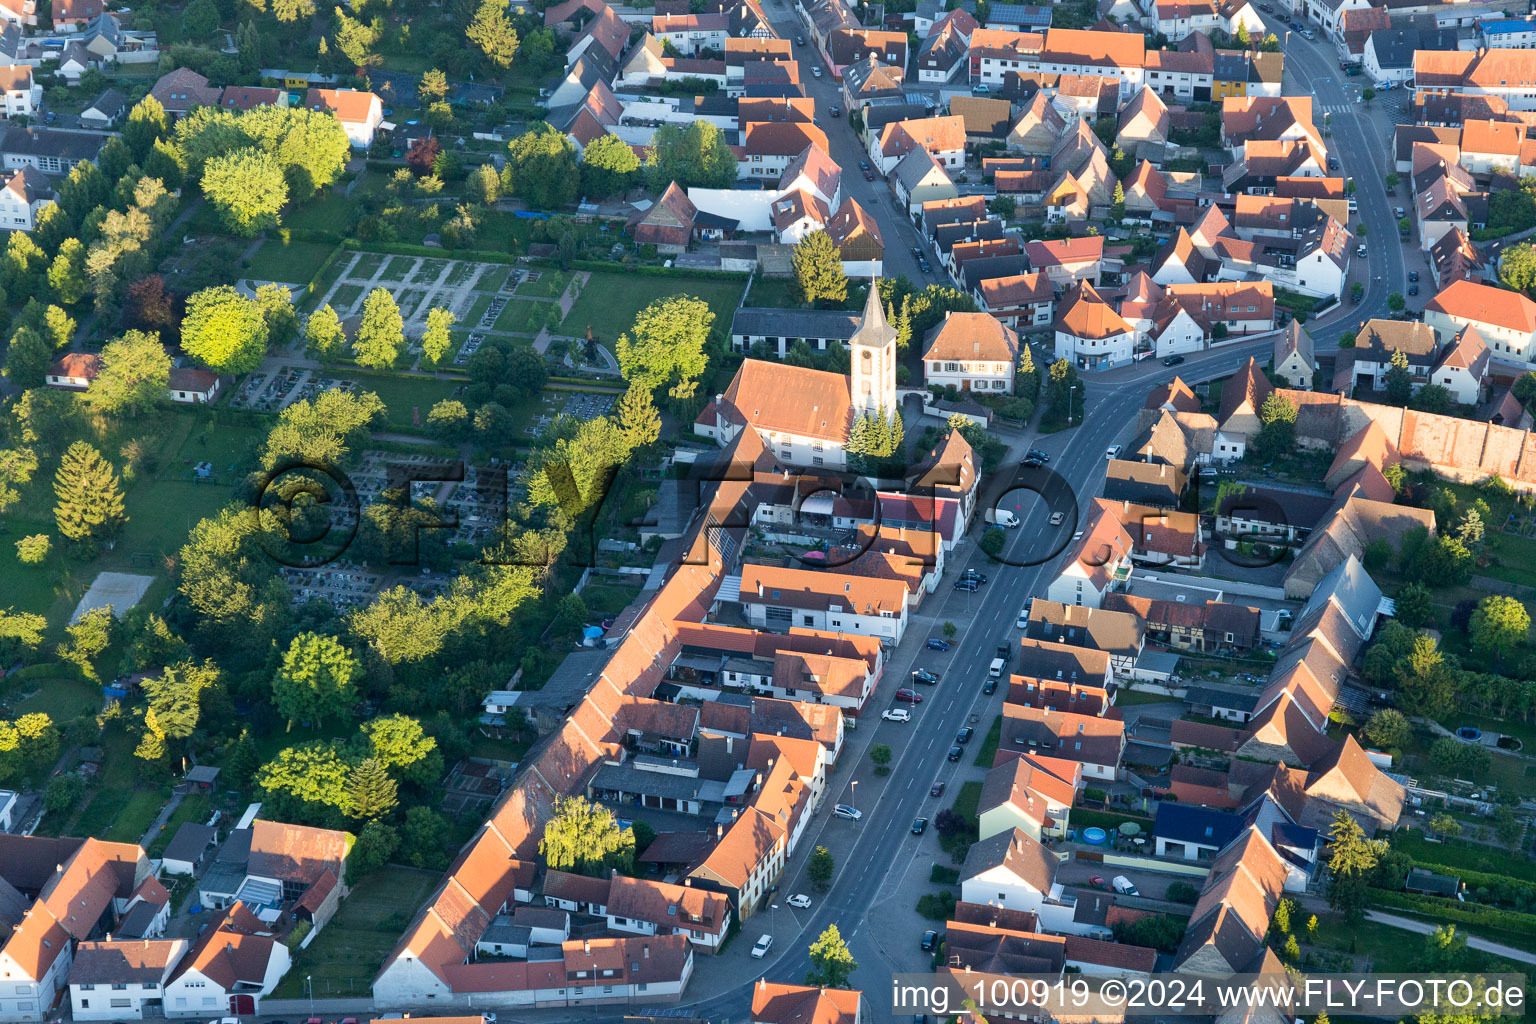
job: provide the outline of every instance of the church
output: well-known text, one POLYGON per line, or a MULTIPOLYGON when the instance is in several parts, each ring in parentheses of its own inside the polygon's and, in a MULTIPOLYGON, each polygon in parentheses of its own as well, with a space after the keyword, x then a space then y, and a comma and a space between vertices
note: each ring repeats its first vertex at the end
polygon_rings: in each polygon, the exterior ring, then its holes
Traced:
POLYGON ((745 427, 756 431, 765 445, 785 466, 847 469, 846 448, 854 422, 860 416, 899 415, 896 390, 897 332, 888 322, 873 281, 856 331, 848 343, 851 373, 844 375, 751 358, 744 360, 726 391, 715 398, 694 422, 694 433, 711 438, 723 447, 731 443, 745 427))

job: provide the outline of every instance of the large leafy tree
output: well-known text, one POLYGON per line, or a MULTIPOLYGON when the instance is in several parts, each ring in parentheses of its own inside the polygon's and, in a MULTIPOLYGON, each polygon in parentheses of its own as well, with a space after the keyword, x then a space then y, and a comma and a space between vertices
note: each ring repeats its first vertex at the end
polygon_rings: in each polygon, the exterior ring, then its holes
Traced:
POLYGON ((48 369, 54 359, 54 347, 43 334, 30 326, 22 325, 13 333, 6 355, 4 373, 13 385, 21 389, 39 388, 44 384, 48 369))
POLYGON ((791 258, 798 293, 802 301, 810 305, 821 303, 834 307, 841 305, 847 299, 848 281, 843 269, 840 252, 826 232, 817 230, 808 234, 795 246, 791 258))
POLYGON ((67 306, 80 302, 88 290, 85 275, 85 245, 79 238, 69 237, 61 242, 48 273, 48 281, 51 294, 56 301, 67 306))
MULTIPOLYGON (((31 481, 39 466, 39 462, 36 450, 28 445, 0 450, 0 513, 4 513, 21 498, 20 488, 31 481)), ((24 396, 23 401, 29 400, 24 396)))
POLYGON ((266 319, 258 303, 242 295, 231 286, 221 285, 200 291, 189 298, 186 315, 182 323, 182 344, 185 351, 205 366, 219 373, 247 373, 257 368, 266 354, 269 336, 266 319))
POLYGON ((233 654, 253 650, 270 642, 287 619, 289 597, 286 586, 277 578, 276 565, 269 553, 277 546, 270 522, 252 515, 248 506, 243 504, 226 507, 216 515, 197 522, 177 558, 178 590, 193 614, 198 630, 211 642, 221 644, 233 654))
POLYGON ((605 134, 586 146, 581 155, 581 189, 588 199, 598 199, 626 192, 634 182, 640 170, 640 160, 628 143, 613 134, 605 134))
POLYGON ((283 749, 273 760, 259 768, 255 776, 256 785, 269 794, 286 796, 301 803, 344 813, 349 806, 350 765, 331 743, 315 742, 283 749))
POLYGON ((65 452, 55 476, 54 488, 56 497, 55 518, 60 534, 72 541, 104 540, 114 534, 127 519, 121 489, 116 471, 102 456, 99 451, 84 441, 75 441, 65 452))
POLYGON ((384 287, 376 287, 366 296, 360 324, 353 345, 354 355, 359 365, 372 368, 386 368, 392 366, 404 342, 403 319, 393 295, 384 287))
POLYGON ((441 773, 442 759, 435 738, 426 734, 418 720, 404 715, 394 714, 376 719, 365 725, 363 731, 368 740, 371 756, 387 769, 398 772, 403 779, 425 785, 433 783, 441 773))
POLYGON ((456 318, 451 310, 444 308, 434 308, 428 311, 426 324, 421 340, 423 356, 426 362, 435 366, 445 356, 451 344, 451 330, 456 318))
POLYGON ((0 659, 9 664, 17 658, 34 650, 42 643, 47 625, 46 618, 34 613, 14 611, 8 608, 0 608, 0 659))
POLYGON ((305 632, 294 638, 284 655, 282 662, 272 681, 274 703, 278 711, 291 724, 300 721, 313 723, 343 718, 356 698, 356 686, 362 672, 355 656, 334 637, 305 632))
POLYGON ((1528 241, 1506 247, 1500 256, 1499 265, 1499 276, 1502 282, 1509 287, 1518 291, 1529 292, 1536 287, 1536 250, 1528 241))
POLYGON ((314 110, 304 106, 288 107, 260 105, 241 115, 238 122, 240 130, 254 140, 284 171, 289 190, 294 196, 304 196, 334 183, 343 172, 351 151, 350 141, 338 118, 329 110, 314 110))
POLYGON ((258 149, 250 148, 210 158, 203 170, 202 185, 205 196, 220 214, 229 230, 239 235, 252 236, 263 229, 277 224, 279 214, 288 199, 289 187, 281 165, 270 155, 258 149))
POLYGON ((835 924, 829 924, 809 948, 809 954, 812 966, 806 977, 806 984, 832 988, 846 988, 850 977, 858 966, 835 924))
POLYGON ((475 44, 492 64, 501 69, 509 68, 516 54, 519 40, 517 32, 509 15, 507 5, 500 0, 480 0, 477 10, 465 32, 469 41, 475 44))
POLYGON ((323 362, 332 362, 340 358, 343 352, 346 340, 340 317, 330 305, 326 304, 313 312, 306 321, 304 331, 306 351, 323 362))
POLYGON ((690 398, 708 365, 705 348, 715 316, 704 300, 684 295, 674 295, 654 301, 639 313, 630 332, 620 336, 616 344, 616 354, 623 376, 631 385, 652 391, 665 386, 674 398, 690 398))
POLYGON ((370 604, 353 612, 349 625, 354 634, 369 645, 385 663, 392 665, 417 663, 438 655, 455 621, 443 601, 426 602, 410 588, 399 586, 379 594, 370 604))
POLYGON ((659 190, 674 182, 685 188, 692 187, 725 188, 737 178, 737 160, 719 127, 710 121, 700 119, 683 126, 667 123, 657 130, 647 154, 646 164, 652 187, 659 190))
POLYGON ((219 670, 210 660, 199 664, 187 660, 169 667, 161 675, 145 679, 142 684, 148 703, 144 718, 144 730, 136 755, 147 760, 158 760, 167 753, 172 741, 184 741, 193 735, 201 718, 201 701, 203 693, 219 682, 219 670))
POLYGON ((1401 407, 1406 406, 1413 396, 1413 380, 1406 354, 1400 350, 1394 350, 1390 358, 1389 367, 1385 375, 1385 396, 1387 403, 1401 407))
POLYGON ((129 112, 121 136, 136 161, 144 159, 150 151, 156 141, 166 136, 170 129, 170 119, 160 102, 151 95, 146 95, 129 112))
POLYGON ((611 417, 601 417, 580 423, 574 436, 559 438, 553 448, 537 453, 530 465, 528 477, 529 500, 532 504, 558 510, 566 518, 573 519, 597 504, 604 496, 611 481, 613 470, 627 461, 630 451, 627 434, 611 417))
POLYGON ((1474 650, 1500 659, 1526 640, 1530 628, 1530 617, 1522 603, 1515 598, 1491 594, 1483 598, 1471 616, 1469 632, 1474 650))
POLYGON ((538 209, 551 210, 566 206, 575 201, 580 183, 574 144, 562 133, 546 122, 540 121, 530 126, 528 130, 509 144, 509 157, 505 173, 504 189, 538 209))
POLYGON ((603 877, 614 867, 624 872, 632 868, 635 845, 633 829, 621 829, 609 809, 580 796, 559 799, 553 817, 546 823, 539 850, 549 868, 603 877))
POLYGON ((84 396, 88 404, 103 412, 133 415, 151 408, 167 394, 171 361, 157 337, 140 331, 129 331, 103 346, 98 374, 84 396))

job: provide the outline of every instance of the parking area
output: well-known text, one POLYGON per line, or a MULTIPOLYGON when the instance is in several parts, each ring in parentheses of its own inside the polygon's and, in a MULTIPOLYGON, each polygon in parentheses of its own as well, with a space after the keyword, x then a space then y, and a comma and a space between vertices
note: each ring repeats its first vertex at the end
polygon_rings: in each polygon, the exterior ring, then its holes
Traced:
POLYGON ((1125 876, 1136 886, 1141 896, 1152 899, 1166 899, 1167 888, 1177 881, 1184 881, 1198 889, 1203 885, 1204 875, 1178 875, 1142 869, 1123 868, 1090 861, 1079 860, 1074 856, 1072 860, 1062 863, 1057 873, 1057 881, 1067 885, 1073 885, 1083 888, 1093 888, 1090 881, 1093 877, 1100 877, 1108 884, 1117 876, 1125 876))

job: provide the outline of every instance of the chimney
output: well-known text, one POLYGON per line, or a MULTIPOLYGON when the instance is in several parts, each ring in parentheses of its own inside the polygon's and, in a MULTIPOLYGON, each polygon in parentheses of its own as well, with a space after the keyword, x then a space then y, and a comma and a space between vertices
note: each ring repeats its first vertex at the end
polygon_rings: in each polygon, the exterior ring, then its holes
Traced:
POLYGON ((584 953, 589 955, 591 953, 591 949, 590 938, 583 940, 584 953))
POLYGON ((717 842, 723 839, 723 824, 719 824, 721 825, 717 825, 717 842))
POLYGON ((649 956, 649 944, 645 943, 642 947, 643 953, 643 958, 648 960, 649 956))

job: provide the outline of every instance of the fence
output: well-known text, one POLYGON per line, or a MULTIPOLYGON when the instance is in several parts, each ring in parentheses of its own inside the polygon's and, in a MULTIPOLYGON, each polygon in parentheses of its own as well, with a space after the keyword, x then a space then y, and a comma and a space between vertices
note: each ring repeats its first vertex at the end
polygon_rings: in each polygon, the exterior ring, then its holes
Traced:
POLYGON ((1187 864, 1138 856, 1077 850, 1074 854, 1076 860, 1094 863, 1101 863, 1110 868, 1122 868, 1201 878, 1208 876, 1210 872, 1209 867, 1196 864, 1187 864))

